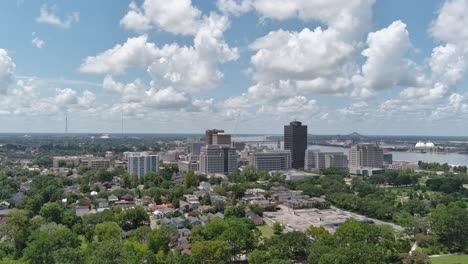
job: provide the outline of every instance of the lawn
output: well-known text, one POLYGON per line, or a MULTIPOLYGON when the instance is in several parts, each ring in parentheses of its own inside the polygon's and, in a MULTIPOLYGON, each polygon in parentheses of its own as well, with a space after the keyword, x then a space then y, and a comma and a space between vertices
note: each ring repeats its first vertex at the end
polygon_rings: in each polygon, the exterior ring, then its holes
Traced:
POLYGON ((432 257, 429 259, 431 260, 431 264, 468 264, 468 255, 449 255, 451 256, 432 257))
POLYGON ((272 237, 273 235, 273 230, 270 226, 266 225, 260 225, 262 226, 257 226, 257 227, 260 231, 263 237, 268 238, 272 237))

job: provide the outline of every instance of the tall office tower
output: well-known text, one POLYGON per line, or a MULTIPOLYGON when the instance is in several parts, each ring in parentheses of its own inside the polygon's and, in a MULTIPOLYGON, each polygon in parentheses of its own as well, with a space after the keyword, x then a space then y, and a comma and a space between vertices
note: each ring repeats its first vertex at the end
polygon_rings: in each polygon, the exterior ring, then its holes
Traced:
POLYGON ((322 152, 319 150, 307 149, 305 155, 305 164, 304 169, 307 170, 319 169, 328 168, 333 168, 346 169, 348 166, 348 161, 346 155, 342 152, 322 152))
POLYGON ((220 133, 224 133, 224 130, 212 129, 207 129, 205 133, 206 139, 205 141, 206 145, 212 145, 213 143, 213 135, 220 133))
POLYGON ((142 178, 146 173, 151 171, 155 172, 159 171, 159 156, 150 154, 146 152, 132 152, 128 154, 128 171, 129 175, 136 175, 142 178))
POLYGON ((292 168, 299 169, 304 169, 305 152, 307 148, 307 126, 298 121, 293 121, 288 125, 284 126, 284 150, 290 150, 292 155, 292 168))
POLYGON ((200 154, 201 148, 205 146, 205 142, 190 142, 187 147, 188 153, 188 154, 198 156, 200 154))
POLYGON ((227 147, 231 147, 231 135, 229 134, 219 133, 217 134, 213 134, 212 137, 212 144, 215 145, 221 145, 227 147))
POLYGON ((255 167, 257 171, 282 171, 291 169, 291 152, 288 150, 284 151, 277 151, 261 152, 251 153, 249 157, 249 161, 251 166, 255 167))
POLYGON ((351 172, 362 167, 371 168, 379 168, 383 166, 383 150, 376 144, 358 144, 354 145, 350 148, 349 155, 349 166, 351 172))
POLYGON ((201 152, 199 158, 199 171, 206 174, 227 174, 235 172, 237 169, 237 156, 236 152, 234 148, 226 147, 219 145, 207 145, 201 149, 201 152))

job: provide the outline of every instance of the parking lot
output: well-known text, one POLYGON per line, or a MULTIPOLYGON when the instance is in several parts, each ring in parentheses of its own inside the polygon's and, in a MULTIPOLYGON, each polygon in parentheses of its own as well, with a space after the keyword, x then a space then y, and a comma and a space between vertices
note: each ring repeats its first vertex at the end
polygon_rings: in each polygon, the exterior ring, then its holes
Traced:
POLYGON ((280 205, 281 210, 274 212, 265 212, 264 217, 272 219, 272 220, 280 223, 289 230, 295 230, 305 232, 310 225, 318 227, 322 226, 331 233, 334 233, 339 225, 343 223, 348 219, 352 218, 358 221, 379 224, 386 224, 391 226, 396 231, 401 231, 403 228, 394 224, 385 222, 375 219, 370 218, 354 213, 335 208, 321 210, 317 209, 306 209, 292 210, 285 206, 280 205))

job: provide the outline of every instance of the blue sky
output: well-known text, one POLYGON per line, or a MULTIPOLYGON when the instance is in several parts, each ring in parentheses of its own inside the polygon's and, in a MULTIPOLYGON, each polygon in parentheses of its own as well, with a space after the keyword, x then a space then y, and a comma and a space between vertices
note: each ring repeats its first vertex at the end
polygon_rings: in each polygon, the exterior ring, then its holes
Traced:
POLYGON ((0 1, 0 74, 0 119, 3 124, 0 132, 63 132, 65 114, 69 117, 69 132, 120 132, 123 115, 125 132, 164 133, 200 132, 209 127, 223 128, 232 133, 281 133, 282 125, 296 118, 309 125, 312 134, 344 134, 356 131, 363 134, 464 135, 468 128, 468 100, 466 70, 468 62, 468 0, 416 0, 412 1, 394 0, 228 0, 206 1, 202 0, 78 1, 0 1))

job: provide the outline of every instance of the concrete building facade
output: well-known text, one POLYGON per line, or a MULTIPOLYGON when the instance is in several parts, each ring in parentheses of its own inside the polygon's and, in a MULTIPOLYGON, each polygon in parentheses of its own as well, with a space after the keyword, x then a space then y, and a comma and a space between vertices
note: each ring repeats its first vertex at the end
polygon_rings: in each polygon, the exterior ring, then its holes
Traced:
POLYGON ((249 157, 249 162, 251 166, 255 167, 257 171, 283 171, 291 169, 291 151, 270 151, 268 152, 261 152, 251 153, 249 157))
POLYGON ((236 149, 228 147, 224 147, 220 145, 207 145, 201 149, 201 152, 199 158, 199 171, 206 174, 227 174, 235 172, 237 169, 237 158, 236 149))
POLYGON ((145 152, 133 152, 128 154, 128 165, 127 170, 130 175, 137 175, 142 178, 146 173, 151 171, 155 172, 159 171, 159 156, 155 155, 145 152))
POLYGON ((333 168, 346 169, 348 168, 348 160, 346 155, 342 152, 322 152, 319 150, 307 149, 305 155, 305 164, 304 169, 309 170, 329 168, 333 168))
POLYGON ((358 144, 354 145, 350 148, 349 155, 349 169, 352 174, 361 174, 359 172, 363 168, 369 169, 370 168, 379 168, 383 167, 383 150, 376 144, 358 144))

